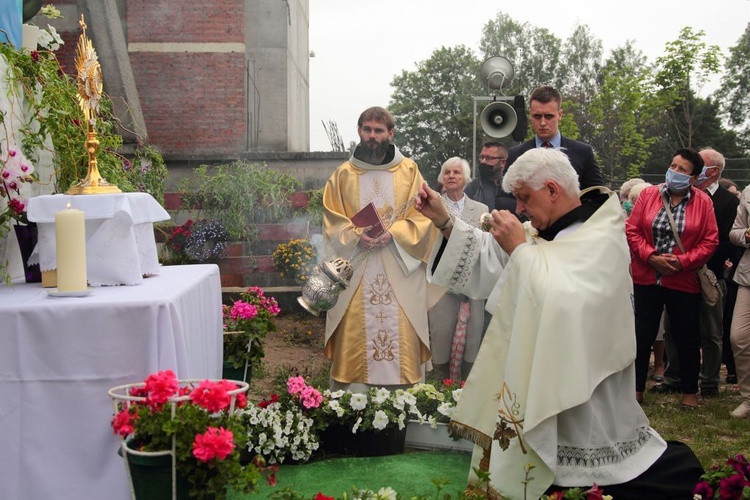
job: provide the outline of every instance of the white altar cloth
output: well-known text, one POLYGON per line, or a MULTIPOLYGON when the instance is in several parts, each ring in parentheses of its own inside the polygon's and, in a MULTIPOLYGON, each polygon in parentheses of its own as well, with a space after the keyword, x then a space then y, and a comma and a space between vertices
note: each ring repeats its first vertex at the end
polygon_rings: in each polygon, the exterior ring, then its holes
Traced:
POLYGON ((125 466, 117 453, 119 442, 109 425, 114 413, 107 390, 114 386, 142 381, 149 373, 171 368, 179 378, 220 378, 222 361, 221 285, 218 266, 212 264, 164 267, 160 275, 148 278, 139 287, 104 287, 92 289, 90 296, 78 298, 49 297, 39 283, 0 287, 0 499, 46 500, 55 498, 124 500, 130 498, 125 466))
POLYGON ((169 213, 149 194, 141 192, 91 195, 44 195, 29 199, 28 219, 39 224, 39 238, 36 253, 42 272, 56 269, 55 223, 55 213, 65 209, 70 202, 71 207, 84 211, 86 230, 87 276, 90 286, 115 285, 135 285, 143 283, 143 276, 157 274, 160 270, 152 222, 170 219, 169 213))

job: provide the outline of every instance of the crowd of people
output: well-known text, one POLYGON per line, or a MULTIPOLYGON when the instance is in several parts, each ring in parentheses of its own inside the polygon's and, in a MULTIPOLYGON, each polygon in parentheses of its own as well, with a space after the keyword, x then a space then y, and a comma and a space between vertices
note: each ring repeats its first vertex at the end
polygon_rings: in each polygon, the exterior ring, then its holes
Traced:
POLYGON ((664 441, 650 425, 642 407, 651 358, 654 362, 653 393, 680 392, 680 407, 693 412, 701 399, 718 395, 721 363, 727 365, 727 381, 738 382, 743 402, 731 415, 740 418, 750 417, 750 250, 750 186, 742 192, 721 177, 725 160, 717 150, 678 149, 666 169, 664 182, 654 186, 638 178, 624 183, 618 195, 606 188, 591 145, 561 136, 562 95, 546 85, 531 93, 528 113, 535 137, 509 149, 497 141, 484 142, 479 158, 478 177, 472 180, 468 162, 458 157, 448 159, 441 168, 436 189, 428 187, 414 162, 403 156, 392 142, 395 123, 388 110, 377 107, 363 111, 358 123, 359 144, 324 187, 324 231, 329 254, 357 259, 351 284, 327 315, 325 352, 332 361, 330 384, 334 389, 399 388, 423 381, 428 372, 467 381, 450 426, 453 432, 476 442, 469 481, 479 481, 476 470, 491 473, 487 492, 510 498, 537 498, 552 488, 605 485, 607 493, 622 498, 688 498, 703 469, 692 451, 682 443, 664 441), (376 237, 351 222, 352 216, 373 203, 386 230, 376 237), (723 299, 711 305, 702 298, 698 270, 705 266, 716 275, 723 299), (534 482, 525 481, 529 464, 534 465, 534 482))

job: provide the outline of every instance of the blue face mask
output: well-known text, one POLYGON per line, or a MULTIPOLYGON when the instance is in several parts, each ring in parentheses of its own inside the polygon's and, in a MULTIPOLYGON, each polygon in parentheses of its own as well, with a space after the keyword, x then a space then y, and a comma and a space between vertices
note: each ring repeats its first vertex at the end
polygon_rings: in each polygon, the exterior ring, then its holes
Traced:
POLYGON ((691 176, 683 174, 671 169, 668 169, 665 178, 665 182, 669 192, 676 194, 684 193, 689 189, 691 176))
POLYGON ((709 168, 715 168, 712 166, 704 166, 701 172, 698 176, 696 182, 696 184, 701 184, 707 181, 708 179, 707 172, 709 168))

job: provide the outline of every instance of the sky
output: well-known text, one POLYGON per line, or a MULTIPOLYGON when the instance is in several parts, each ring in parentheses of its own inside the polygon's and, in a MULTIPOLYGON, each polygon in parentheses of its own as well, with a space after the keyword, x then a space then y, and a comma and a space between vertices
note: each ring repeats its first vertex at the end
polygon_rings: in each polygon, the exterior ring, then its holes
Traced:
MULTIPOLYGON (((357 140, 356 123, 361 112, 371 106, 388 106, 392 89, 389 82, 403 71, 416 71, 416 63, 428 59, 437 48, 466 45, 480 58, 479 44, 484 25, 501 11, 518 22, 545 28, 564 41, 578 24, 587 25, 594 37, 602 40, 605 59, 611 50, 631 39, 652 63, 663 52, 666 43, 677 39, 682 28, 688 26, 705 32, 704 42, 720 47, 725 56, 743 34, 750 19, 750 0, 637 0, 621 1, 565 0, 559 1, 507 2, 480 0, 309 0, 309 47, 314 56, 310 60, 310 151, 331 151, 331 146, 321 122, 335 121, 346 146, 357 140)), ((717 82, 712 82, 703 89, 702 96, 715 89, 717 82)), ((394 141, 398 144, 398 122, 394 141)))

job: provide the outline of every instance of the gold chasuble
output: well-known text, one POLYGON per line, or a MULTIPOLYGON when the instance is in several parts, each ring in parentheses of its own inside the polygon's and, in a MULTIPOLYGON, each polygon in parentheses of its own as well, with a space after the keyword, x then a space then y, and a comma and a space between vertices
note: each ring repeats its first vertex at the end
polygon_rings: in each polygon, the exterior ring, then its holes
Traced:
POLYGON ((324 216, 323 229, 329 258, 336 256, 350 260, 355 268, 349 287, 340 293, 337 304, 327 313, 325 355, 332 360, 331 378, 341 384, 357 383, 382 386, 415 384, 424 379, 424 363, 430 359, 427 315, 428 297, 425 263, 437 233, 430 221, 414 209, 412 200, 423 180, 416 164, 404 156, 395 148, 394 159, 385 165, 371 165, 353 157, 338 168, 327 181, 323 195, 324 216), (363 230, 354 226, 349 219, 370 202, 374 204, 384 224, 393 237, 386 247, 369 250, 357 246, 363 230))

